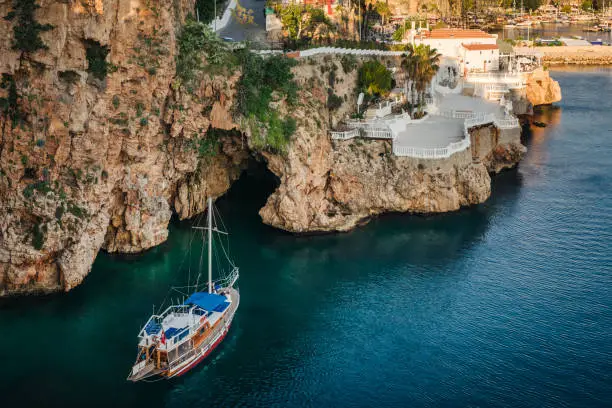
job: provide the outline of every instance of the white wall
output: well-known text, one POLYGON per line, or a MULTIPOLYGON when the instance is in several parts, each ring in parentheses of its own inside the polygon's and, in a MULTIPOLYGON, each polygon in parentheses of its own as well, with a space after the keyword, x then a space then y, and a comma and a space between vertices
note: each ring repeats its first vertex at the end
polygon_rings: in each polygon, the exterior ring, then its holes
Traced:
POLYGON ((463 53, 462 58, 462 71, 465 72, 465 70, 470 71, 484 72, 497 71, 499 70, 499 49, 491 50, 469 50, 462 48, 463 53))
POLYGON ((478 44, 496 44, 496 38, 451 38, 437 39, 425 38, 422 40, 417 37, 415 41, 417 45, 421 43, 437 49, 437 51, 443 55, 451 57, 462 57, 463 43, 478 44))

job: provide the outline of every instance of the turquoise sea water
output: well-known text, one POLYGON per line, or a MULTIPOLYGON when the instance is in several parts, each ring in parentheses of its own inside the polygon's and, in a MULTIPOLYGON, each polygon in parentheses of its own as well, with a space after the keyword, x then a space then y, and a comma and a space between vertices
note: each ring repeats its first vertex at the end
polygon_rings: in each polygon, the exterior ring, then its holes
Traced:
POLYGON ((184 378, 150 384, 132 384, 124 381, 135 358, 136 334, 151 312, 152 304, 161 302, 170 285, 183 283, 187 270, 178 271, 188 247, 190 223, 173 223, 169 242, 140 256, 124 257, 101 254, 84 284, 68 294, 7 300, 0 302, 0 406, 109 407, 297 406, 516 407, 612 407, 612 118, 612 69, 590 69, 582 71, 554 71, 564 91, 564 101, 538 113, 538 120, 548 123, 547 128, 534 128, 527 140, 529 152, 519 168, 496 177, 492 197, 487 203, 452 214, 430 217, 399 215, 383 216, 350 233, 324 236, 295 237, 262 225, 257 214, 272 186, 267 178, 252 170, 218 204, 232 234, 232 253, 241 270, 241 306, 229 335, 219 351, 184 378))

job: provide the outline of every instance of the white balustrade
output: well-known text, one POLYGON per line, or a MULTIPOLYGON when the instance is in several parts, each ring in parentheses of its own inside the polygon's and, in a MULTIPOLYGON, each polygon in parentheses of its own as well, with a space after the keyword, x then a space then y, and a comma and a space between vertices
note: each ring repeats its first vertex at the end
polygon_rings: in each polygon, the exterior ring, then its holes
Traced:
POLYGON ((501 129, 507 129, 516 128, 520 127, 519 120, 515 117, 511 117, 513 118, 501 119, 495 119, 495 123, 494 121, 495 126, 501 129))
POLYGON ((331 136, 333 140, 346 140, 354 138, 360 136, 360 132, 358 128, 357 128, 346 131, 331 131, 331 136))

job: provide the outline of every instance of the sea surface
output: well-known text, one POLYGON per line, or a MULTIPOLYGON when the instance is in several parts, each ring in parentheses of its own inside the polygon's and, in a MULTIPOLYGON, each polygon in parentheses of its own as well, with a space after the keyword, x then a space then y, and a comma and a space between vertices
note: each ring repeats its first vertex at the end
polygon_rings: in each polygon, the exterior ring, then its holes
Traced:
MULTIPOLYGON (((217 204, 232 234, 232 253, 241 270, 240 286, 242 301, 230 333, 220 349, 188 375, 171 381, 132 384, 125 381, 135 357, 138 330, 173 285, 180 285, 196 273, 189 260, 190 222, 173 222, 168 242, 139 256, 130 257, 101 254, 83 285, 66 294, 5 300, 0 303, 0 407, 127 407, 326 406, 349 407, 393 406, 410 407, 612 407, 612 72, 611 68, 553 71, 563 90, 563 102, 538 111, 536 119, 547 124, 546 128, 532 128, 525 137, 529 151, 519 167, 495 177, 492 196, 486 203, 451 214, 432 216, 387 215, 349 233, 323 236, 294 237, 261 224, 258 211, 275 185, 262 170, 254 167, 217 204)), ((196 250, 191 253, 194 267, 200 257, 196 250)))

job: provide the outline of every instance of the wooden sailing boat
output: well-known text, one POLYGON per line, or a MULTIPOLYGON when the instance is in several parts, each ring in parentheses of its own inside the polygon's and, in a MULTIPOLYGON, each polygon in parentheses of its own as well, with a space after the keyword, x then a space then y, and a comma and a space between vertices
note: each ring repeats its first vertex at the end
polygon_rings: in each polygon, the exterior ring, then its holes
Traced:
POLYGON ((207 231, 208 240, 208 279, 206 291, 199 291, 199 274, 195 285, 171 289, 186 297, 182 303, 172 304, 159 314, 153 314, 139 332, 138 355, 127 380, 136 382, 147 379, 176 377, 186 373, 209 355, 223 340, 227 334, 239 304, 240 297, 235 285, 239 275, 239 271, 229 258, 220 240, 223 252, 230 266, 229 271, 223 279, 212 281, 213 234, 228 235, 217 228, 212 199, 208 198, 208 227, 193 226, 195 232, 201 232, 203 240, 207 231))

